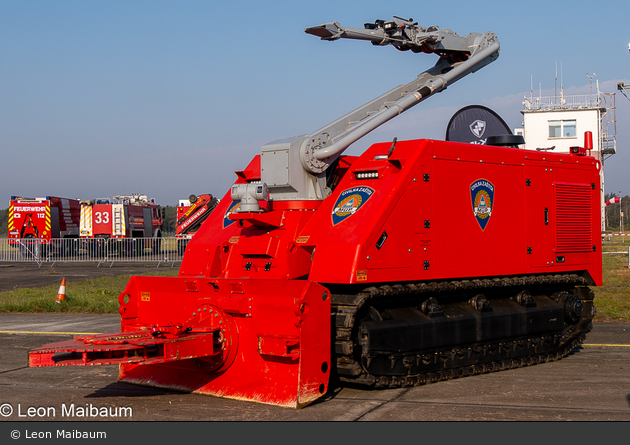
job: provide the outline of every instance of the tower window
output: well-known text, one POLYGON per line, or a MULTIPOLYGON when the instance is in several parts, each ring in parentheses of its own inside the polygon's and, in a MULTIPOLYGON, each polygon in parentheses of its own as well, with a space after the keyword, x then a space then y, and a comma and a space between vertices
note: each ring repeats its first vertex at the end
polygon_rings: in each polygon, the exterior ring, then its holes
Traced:
POLYGON ((576 120, 574 119, 572 120, 559 120, 549 121, 549 138, 577 138, 576 124, 576 120))

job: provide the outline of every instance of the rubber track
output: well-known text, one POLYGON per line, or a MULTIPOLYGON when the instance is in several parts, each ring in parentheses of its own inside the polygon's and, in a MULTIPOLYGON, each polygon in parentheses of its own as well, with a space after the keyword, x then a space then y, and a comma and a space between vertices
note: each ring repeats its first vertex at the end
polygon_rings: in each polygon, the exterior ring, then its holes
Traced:
MULTIPOLYGON (((528 356, 446 369, 409 376, 376 376, 367 373, 360 363, 355 360, 353 353, 353 342, 358 328, 356 324, 356 314, 373 301, 380 303, 409 301, 417 303, 419 298, 444 295, 460 290, 485 291, 489 289, 526 289, 533 286, 562 286, 564 291, 574 286, 584 286, 588 283, 584 278, 576 274, 559 274, 555 275, 521 276, 502 278, 471 280, 462 280, 374 286, 354 295, 332 294, 332 313, 335 324, 335 334, 337 358, 337 367, 352 368, 360 374, 350 377, 339 374, 340 381, 384 388, 411 387, 468 376, 524 367, 557 360, 566 356, 584 340, 586 335, 592 328, 592 320, 596 312, 592 304, 593 292, 589 290, 589 298, 583 299, 584 311, 579 322, 574 325, 566 325, 561 335, 549 336, 539 336, 529 339, 508 339, 498 342, 475 346, 475 353, 482 356, 486 350, 494 351, 512 342, 526 341, 530 348, 542 343, 559 342, 558 348, 550 353, 533 354, 528 356)), ((463 348, 451 347, 430 352, 436 361, 470 354, 470 347, 463 348)))

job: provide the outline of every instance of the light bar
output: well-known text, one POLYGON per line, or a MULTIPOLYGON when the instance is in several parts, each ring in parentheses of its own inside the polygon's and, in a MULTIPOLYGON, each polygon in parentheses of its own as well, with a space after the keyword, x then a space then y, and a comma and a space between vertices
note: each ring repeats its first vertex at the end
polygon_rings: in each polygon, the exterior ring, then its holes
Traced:
POLYGON ((379 175, 377 171, 367 171, 365 172, 357 172, 356 175, 356 179, 358 180, 371 179, 378 179, 379 175))

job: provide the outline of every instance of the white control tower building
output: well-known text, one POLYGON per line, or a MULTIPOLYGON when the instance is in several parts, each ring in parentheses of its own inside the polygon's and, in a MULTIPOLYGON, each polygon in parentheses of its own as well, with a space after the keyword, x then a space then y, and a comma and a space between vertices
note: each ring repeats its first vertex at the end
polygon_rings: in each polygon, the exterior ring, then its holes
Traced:
POLYGON ((616 138, 615 93, 600 93, 598 81, 596 91, 589 94, 581 95, 565 96, 561 91, 560 95, 543 97, 525 97, 523 102, 524 108, 521 112, 524 116, 523 127, 515 129, 514 134, 521 135, 525 138, 525 144, 520 148, 542 151, 551 151, 555 153, 569 153, 571 147, 584 146, 584 134, 588 131, 592 133, 593 143, 592 155, 601 162, 601 182, 602 230, 605 230, 604 169, 604 161, 616 153, 616 138))

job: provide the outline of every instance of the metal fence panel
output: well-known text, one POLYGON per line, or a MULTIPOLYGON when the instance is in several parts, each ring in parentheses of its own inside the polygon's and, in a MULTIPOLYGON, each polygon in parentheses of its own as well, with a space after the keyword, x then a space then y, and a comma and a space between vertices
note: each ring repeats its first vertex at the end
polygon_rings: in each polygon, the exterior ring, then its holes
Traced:
POLYGON ((0 262, 34 262, 40 265, 44 263, 67 262, 93 262, 104 263, 125 262, 146 262, 171 263, 180 262, 188 240, 178 240, 172 236, 163 238, 135 238, 105 239, 99 238, 89 239, 67 238, 47 240, 42 240, 34 238, 18 239, 0 239, 0 262))

